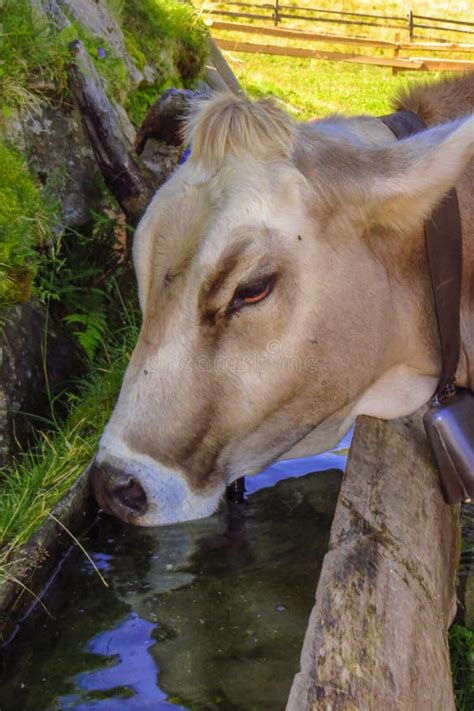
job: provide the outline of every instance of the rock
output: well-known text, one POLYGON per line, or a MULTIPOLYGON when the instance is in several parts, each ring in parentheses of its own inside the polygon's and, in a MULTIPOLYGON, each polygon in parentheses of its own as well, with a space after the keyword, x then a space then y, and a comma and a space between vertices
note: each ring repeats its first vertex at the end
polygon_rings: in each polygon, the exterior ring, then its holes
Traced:
POLYGON ((121 28, 107 4, 106 0, 44 0, 43 5, 46 12, 54 18, 59 18, 59 22, 63 22, 62 18, 69 14, 93 35, 103 38, 111 48, 116 56, 124 61, 128 72, 132 87, 136 87, 146 78, 136 66, 126 51, 124 37, 121 28))
POLYGON ((62 220, 66 227, 78 228, 88 223, 91 217, 91 211, 98 208, 100 196, 96 187, 98 176, 98 170, 94 155, 83 129, 79 112, 76 107, 60 107, 56 109, 44 104, 39 114, 23 121, 23 141, 28 147, 28 161, 34 172, 60 203, 62 220))
POLYGON ((2 315, 4 329, 0 336, 0 466, 6 465, 18 447, 28 443, 34 428, 39 426, 34 415, 48 416, 48 387, 52 397, 60 392, 69 383, 78 376, 79 368, 78 359, 73 345, 62 329, 49 318, 47 323, 45 308, 31 301, 15 305, 2 315), (47 363, 47 383, 45 373, 45 363, 47 363))

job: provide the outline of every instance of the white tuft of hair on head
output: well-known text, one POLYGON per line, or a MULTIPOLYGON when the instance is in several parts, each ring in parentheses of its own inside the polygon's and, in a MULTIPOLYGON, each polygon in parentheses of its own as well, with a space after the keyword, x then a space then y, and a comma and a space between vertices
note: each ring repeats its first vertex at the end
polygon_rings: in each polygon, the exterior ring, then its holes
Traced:
POLYGON ((190 163, 206 172, 215 173, 222 165, 226 156, 248 154, 258 159, 269 160, 279 157, 289 159, 293 152, 297 127, 293 120, 270 100, 266 99, 253 102, 244 97, 234 95, 226 92, 214 95, 211 99, 196 102, 191 109, 184 130, 186 143, 191 146, 190 163))

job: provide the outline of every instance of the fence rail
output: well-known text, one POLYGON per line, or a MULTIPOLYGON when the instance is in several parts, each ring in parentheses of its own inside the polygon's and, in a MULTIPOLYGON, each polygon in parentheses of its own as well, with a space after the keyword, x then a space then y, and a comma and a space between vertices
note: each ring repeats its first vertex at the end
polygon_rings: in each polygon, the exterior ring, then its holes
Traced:
POLYGON ((346 62, 384 67, 390 67, 396 70, 451 71, 474 71, 474 61, 423 57, 396 57, 372 56, 342 52, 309 49, 298 47, 275 45, 229 40, 214 37, 214 40, 219 48, 236 52, 265 54, 337 61, 346 61, 346 62))
POLYGON ((417 51, 422 50, 441 52, 466 52, 474 55, 474 44, 453 42, 424 42, 393 40, 385 40, 366 37, 341 35, 330 33, 320 33, 290 28, 280 28, 251 24, 211 20, 205 22, 211 30, 221 30, 239 33, 278 37, 289 39, 322 42, 344 45, 376 47, 383 49, 392 49, 417 51))

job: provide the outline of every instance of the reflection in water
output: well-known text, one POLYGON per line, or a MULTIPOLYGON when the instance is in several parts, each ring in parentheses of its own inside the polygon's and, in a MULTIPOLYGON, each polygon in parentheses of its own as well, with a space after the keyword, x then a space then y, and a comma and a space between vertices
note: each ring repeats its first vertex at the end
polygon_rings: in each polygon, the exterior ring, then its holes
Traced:
POLYGON ((59 697, 59 708, 81 711, 92 708, 103 711, 111 711, 110 698, 95 701, 91 704, 90 692, 107 692, 114 698, 113 707, 114 711, 141 711, 145 709, 155 709, 159 711, 176 710, 180 707, 166 701, 166 694, 160 690, 156 682, 157 668, 148 650, 155 643, 150 634, 156 626, 140 618, 135 613, 131 613, 117 626, 92 638, 85 647, 86 651, 103 657, 104 667, 93 672, 84 672, 75 676, 74 681, 78 689, 89 693, 89 702, 86 694, 77 693, 59 697))
MULTIPOLYGON (((51 711, 71 709, 78 711, 126 711, 188 709, 195 711, 277 711, 283 709, 296 668, 323 556, 327 549, 329 530, 340 481, 340 472, 334 470, 303 476, 307 462, 276 463, 269 471, 246 483, 251 494, 245 504, 225 506, 211 518, 157 529, 139 529, 122 525, 107 517, 91 533, 86 545, 98 567, 104 572, 110 587, 105 588, 79 550, 69 557, 45 599, 55 618, 40 616, 24 625, 19 637, 5 650, 0 681, 0 711, 51 711), (290 473, 298 477, 279 481, 290 473)), ((343 467, 344 457, 332 455, 332 460, 313 458, 313 470, 336 463, 343 467)))

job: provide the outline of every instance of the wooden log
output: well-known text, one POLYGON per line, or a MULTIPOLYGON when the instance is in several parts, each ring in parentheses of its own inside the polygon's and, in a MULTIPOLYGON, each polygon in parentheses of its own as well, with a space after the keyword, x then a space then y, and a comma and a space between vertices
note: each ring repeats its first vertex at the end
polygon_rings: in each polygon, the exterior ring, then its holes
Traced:
POLYGON ((209 37, 208 44, 210 58, 220 76, 231 92, 237 95, 242 95, 243 93, 242 89, 238 81, 221 52, 216 43, 213 39, 209 37))
POLYGON ((219 73, 212 61, 209 58, 205 65, 204 76, 204 81, 213 91, 224 92, 229 90, 229 87, 219 73))
POLYGON ((331 532, 329 551, 325 557, 301 657, 301 671, 295 676, 286 711, 386 711, 455 710, 447 638, 447 630, 453 618, 456 602, 455 586, 460 547, 459 507, 445 505, 425 437, 420 412, 411 417, 389 422, 363 417, 358 419, 331 532))
POLYGON ((109 188, 121 207, 130 225, 136 225, 141 217, 153 194, 160 184, 159 179, 151 173, 141 160, 136 156, 130 141, 126 135, 116 110, 106 95, 100 78, 82 42, 78 40, 71 44, 74 60, 69 69, 70 85, 74 97, 80 110, 82 119, 99 167, 109 188))

